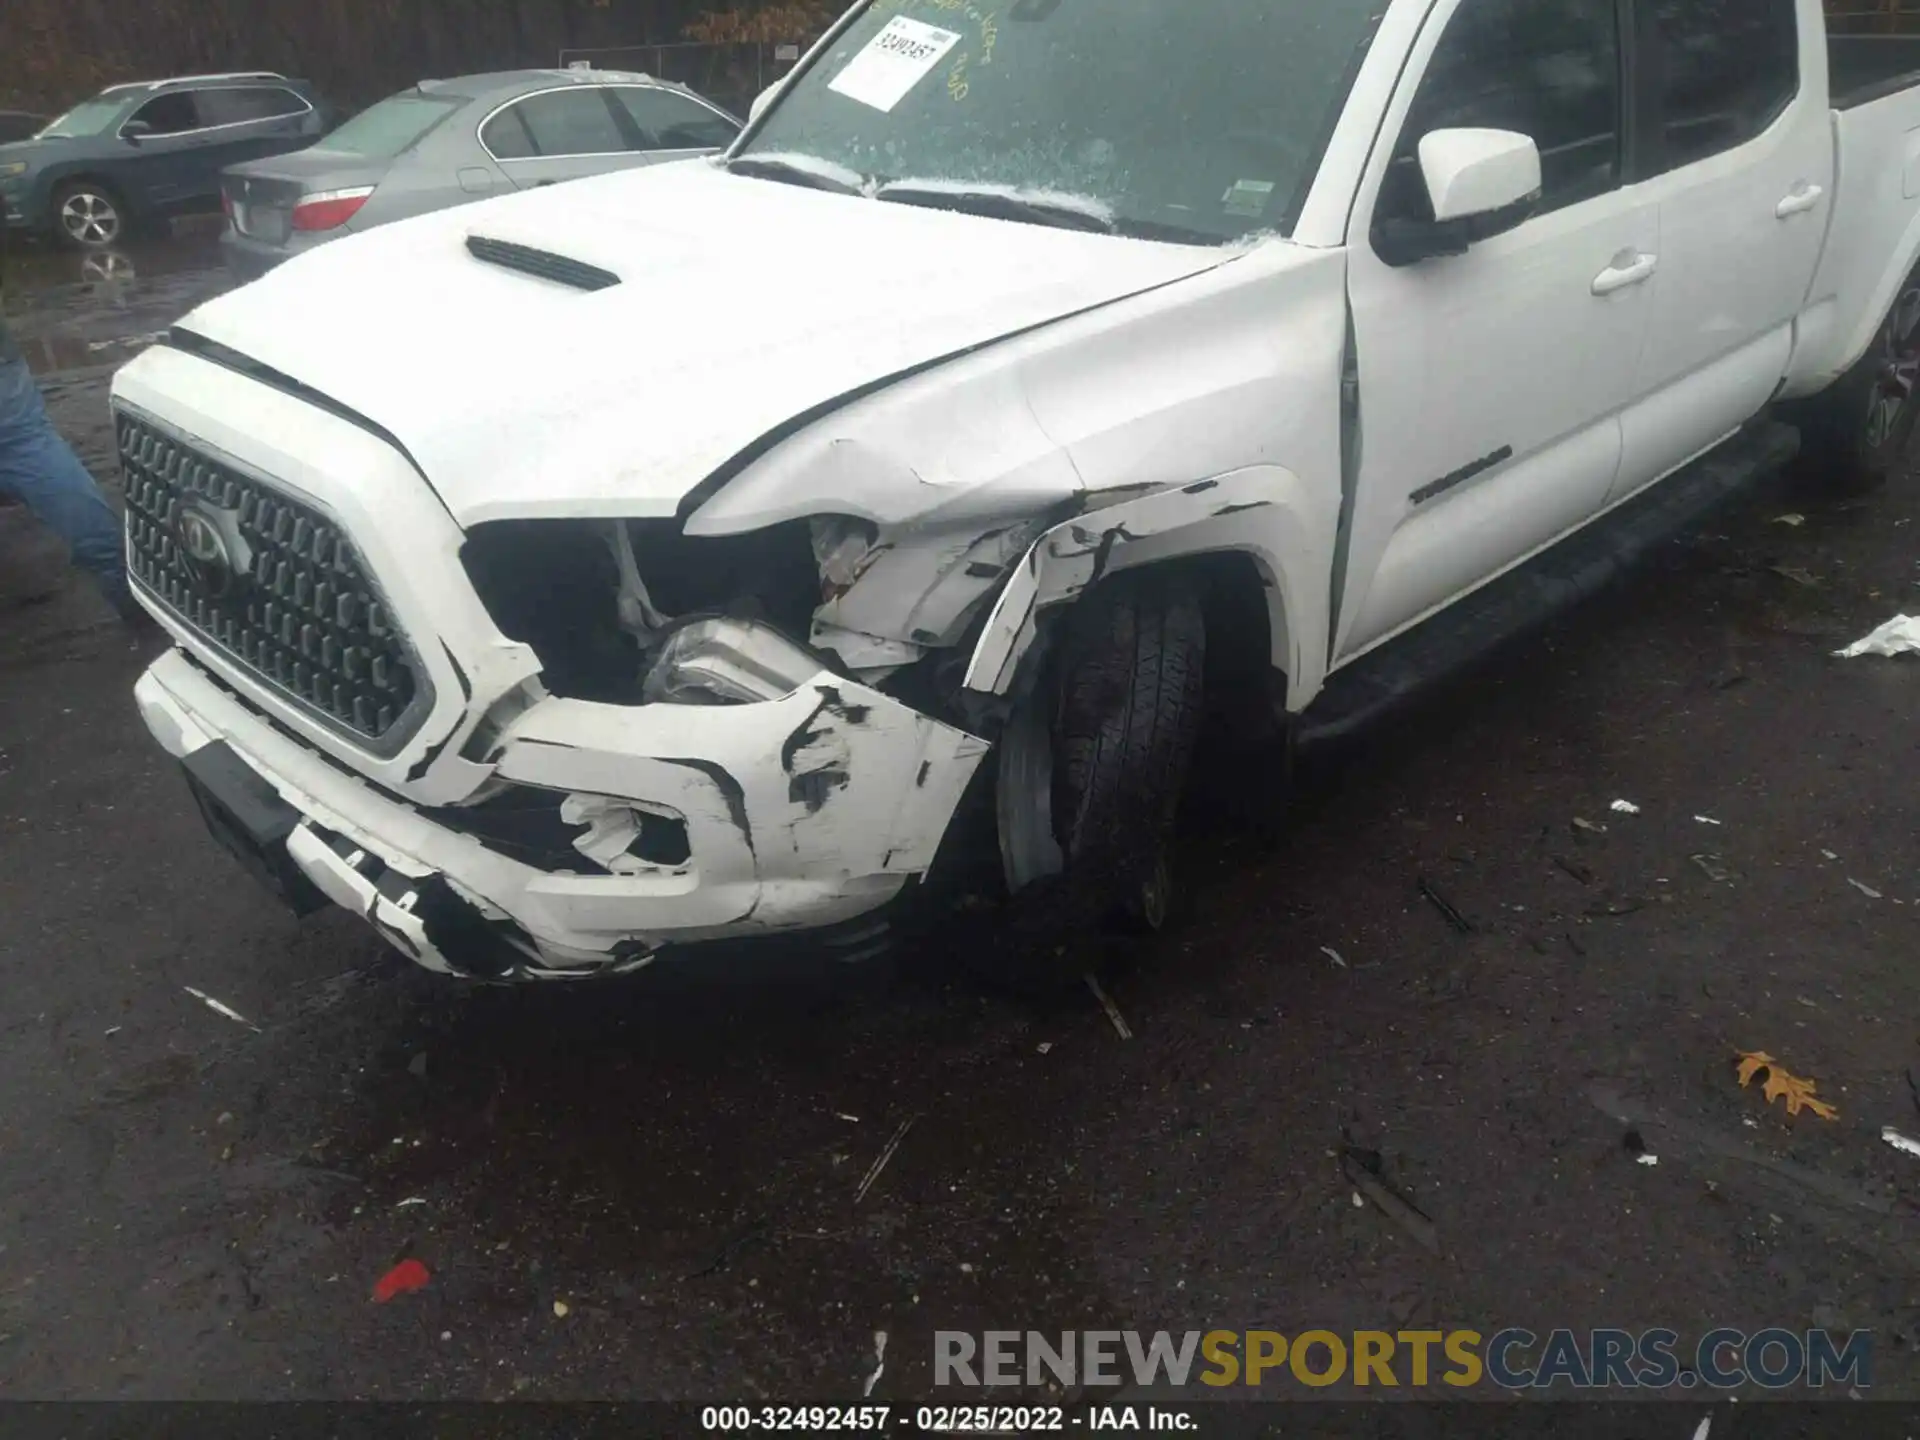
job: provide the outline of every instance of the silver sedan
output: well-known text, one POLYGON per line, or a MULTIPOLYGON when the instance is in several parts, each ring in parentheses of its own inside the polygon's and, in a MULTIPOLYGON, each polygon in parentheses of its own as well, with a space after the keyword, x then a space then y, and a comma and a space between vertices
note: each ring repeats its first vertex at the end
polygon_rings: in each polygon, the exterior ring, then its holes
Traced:
POLYGON ((503 193, 621 169, 712 153, 729 145, 741 127, 736 118, 687 88, 636 74, 589 70, 543 70, 499 73, 423 82, 356 115, 307 150, 232 166, 222 173, 222 192, 229 223, 222 241, 229 265, 249 278, 312 246, 385 223, 503 193))

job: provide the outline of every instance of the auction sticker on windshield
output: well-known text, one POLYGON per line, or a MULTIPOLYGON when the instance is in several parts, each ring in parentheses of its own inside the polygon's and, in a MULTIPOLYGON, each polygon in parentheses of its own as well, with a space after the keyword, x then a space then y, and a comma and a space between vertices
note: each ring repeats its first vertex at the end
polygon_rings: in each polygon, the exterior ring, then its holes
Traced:
POLYGON ((828 86, 831 90, 884 112, 890 112, 941 60, 962 38, 960 34, 902 16, 894 18, 848 63, 828 86))

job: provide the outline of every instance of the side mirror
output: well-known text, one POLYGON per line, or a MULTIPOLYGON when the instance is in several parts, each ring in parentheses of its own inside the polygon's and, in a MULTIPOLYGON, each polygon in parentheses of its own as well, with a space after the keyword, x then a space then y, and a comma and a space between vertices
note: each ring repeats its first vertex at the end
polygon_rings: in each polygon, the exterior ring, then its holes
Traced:
POLYGON ((1409 265, 1426 259, 1465 254, 1471 245, 1518 227, 1534 212, 1542 191, 1541 158, 1535 141, 1522 133, 1492 129, 1452 128, 1432 131, 1423 136, 1418 147, 1419 170, 1432 219, 1391 218, 1380 223, 1374 240, 1382 259, 1392 265, 1409 265))
POLYGON ((132 145, 137 146, 147 137, 153 133, 151 125, 147 122, 138 120, 129 120, 121 129, 122 138, 132 145))
MULTIPOLYGON (((1534 140, 1521 133, 1489 129, 1441 129, 1426 134, 1418 145, 1421 168, 1436 222, 1471 220, 1511 212, 1536 203, 1542 188, 1541 158, 1534 140)), ((1524 209, 1514 223, 1525 217, 1524 209)))

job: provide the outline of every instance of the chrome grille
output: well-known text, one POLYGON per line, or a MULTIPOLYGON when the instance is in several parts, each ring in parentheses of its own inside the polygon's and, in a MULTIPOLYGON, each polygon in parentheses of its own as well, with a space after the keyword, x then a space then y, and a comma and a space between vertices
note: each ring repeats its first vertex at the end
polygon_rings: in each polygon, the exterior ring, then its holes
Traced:
POLYGON ((358 739, 377 745, 403 740, 419 688, 410 652, 350 542, 329 518, 127 412, 118 412, 115 423, 126 488, 130 570, 136 580, 178 616, 263 681, 358 739), (206 553, 196 558, 183 523, 206 553))

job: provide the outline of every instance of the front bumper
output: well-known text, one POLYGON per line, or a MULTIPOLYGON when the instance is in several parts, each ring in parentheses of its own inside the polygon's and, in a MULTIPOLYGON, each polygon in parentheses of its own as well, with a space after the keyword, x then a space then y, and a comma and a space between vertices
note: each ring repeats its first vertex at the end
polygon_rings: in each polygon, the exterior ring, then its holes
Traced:
POLYGON ((625 860, 611 874, 581 853, 575 873, 523 863, 350 772, 293 738, 177 649, 158 660, 135 685, 137 707, 160 745, 181 759, 222 740, 301 817, 284 841, 287 856, 323 895, 366 918, 394 946, 432 970, 504 980, 620 973, 682 944, 833 926, 881 906, 926 869, 988 744, 828 672, 779 701, 741 706, 618 706, 546 698, 520 714, 485 757, 497 782, 582 798, 590 806, 631 800, 644 813, 677 817, 687 832, 687 859, 671 866, 625 860))

